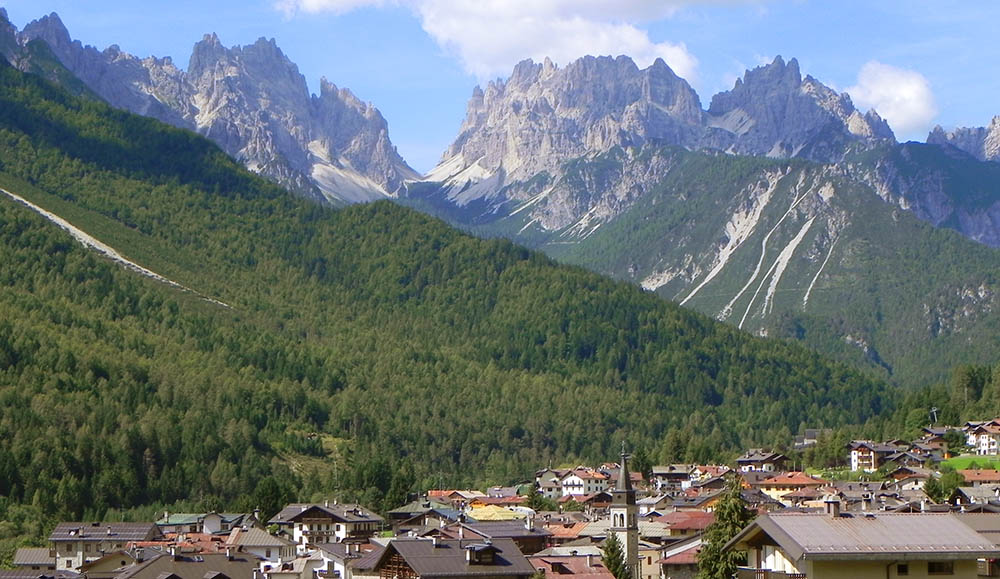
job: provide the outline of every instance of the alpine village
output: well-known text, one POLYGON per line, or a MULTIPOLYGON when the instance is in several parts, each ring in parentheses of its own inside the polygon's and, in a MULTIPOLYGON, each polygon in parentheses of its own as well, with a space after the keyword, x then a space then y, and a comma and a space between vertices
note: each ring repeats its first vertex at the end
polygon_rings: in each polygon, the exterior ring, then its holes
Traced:
POLYGON ((422 175, 402 160, 379 109, 323 78, 317 95, 274 39, 228 48, 215 33, 198 41, 184 70, 169 58, 134 56, 116 44, 102 50, 75 40, 55 12, 19 27, 0 9, 0 579, 604 579, 900 579, 1000 577, 1000 116, 986 127, 933 128, 924 141, 899 141, 887 120, 801 70, 799 60, 773 56, 745 72, 703 107, 700 95, 661 58, 642 68, 628 56, 587 56, 563 62, 523 60, 507 75, 474 88, 458 135, 434 168, 422 175))

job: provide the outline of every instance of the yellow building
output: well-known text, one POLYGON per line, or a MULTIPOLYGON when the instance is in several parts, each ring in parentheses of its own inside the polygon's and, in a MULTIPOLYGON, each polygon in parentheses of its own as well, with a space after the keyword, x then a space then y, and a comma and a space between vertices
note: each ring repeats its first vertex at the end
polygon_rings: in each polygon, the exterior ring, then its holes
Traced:
POLYGON ((826 513, 779 512, 762 515, 727 544, 727 549, 746 551, 749 567, 740 570, 737 577, 751 579, 803 579, 976 579, 977 561, 1000 557, 1000 548, 951 513, 839 513, 839 502, 828 503, 826 513))

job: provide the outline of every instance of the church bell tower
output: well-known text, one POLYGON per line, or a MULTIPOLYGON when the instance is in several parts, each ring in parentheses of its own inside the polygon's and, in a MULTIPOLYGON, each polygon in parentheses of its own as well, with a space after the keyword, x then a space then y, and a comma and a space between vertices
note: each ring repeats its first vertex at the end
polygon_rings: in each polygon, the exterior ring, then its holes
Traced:
POLYGON ((617 483, 612 491, 612 502, 610 507, 611 525, 608 532, 616 535, 622 547, 625 562, 630 571, 632 579, 642 579, 638 551, 638 531, 636 497, 636 491, 632 488, 627 461, 630 457, 625 453, 625 446, 623 441, 620 466, 617 483))

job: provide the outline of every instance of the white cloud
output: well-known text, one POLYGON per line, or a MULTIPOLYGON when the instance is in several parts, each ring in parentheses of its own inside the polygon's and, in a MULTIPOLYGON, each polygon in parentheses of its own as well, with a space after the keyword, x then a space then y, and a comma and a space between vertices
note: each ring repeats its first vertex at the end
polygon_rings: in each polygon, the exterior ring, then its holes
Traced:
POLYGON ((628 55, 641 67, 649 66, 656 58, 663 58, 674 71, 691 82, 695 81, 697 61, 684 44, 652 41, 638 25, 670 16, 683 4, 692 0, 275 0, 274 6, 290 17, 298 13, 334 12, 341 13, 365 6, 378 6, 390 3, 409 7, 419 18, 425 31, 444 49, 456 57, 466 70, 482 80, 509 74, 514 64, 525 58, 540 60, 547 57, 562 65, 585 55, 628 55))
POLYGON ((890 125, 896 133, 904 138, 910 138, 925 135, 938 112, 929 81, 922 75, 915 71, 898 68, 875 61, 869 61, 859 71, 856 85, 846 89, 855 104, 862 109, 874 108, 890 125))

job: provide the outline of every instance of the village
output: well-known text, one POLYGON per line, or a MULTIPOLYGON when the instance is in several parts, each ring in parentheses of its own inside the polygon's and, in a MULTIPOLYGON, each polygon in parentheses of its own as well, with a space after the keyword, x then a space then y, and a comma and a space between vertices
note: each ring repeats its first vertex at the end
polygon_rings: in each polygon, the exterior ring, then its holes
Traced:
MULTIPOLYGON (((918 440, 853 441, 843 450, 848 480, 825 479, 814 473, 790 470, 787 456, 765 449, 750 449, 727 465, 670 464, 653 466, 646 472, 631 471, 624 445, 618 462, 567 468, 542 468, 521 485, 480 490, 429 490, 383 516, 363 505, 327 501, 287 504, 279 513, 164 513, 159 520, 146 522, 62 522, 50 534, 47 547, 18 549, 12 570, 0 572, 0 579, 56 578, 125 579, 413 579, 418 578, 551 579, 581 576, 590 579, 622 579, 623 570, 608 567, 608 543, 614 543, 630 579, 691 579, 699 574, 699 556, 729 484, 755 518, 724 545, 726 551, 745 553, 745 562, 735 573, 741 579, 789 579, 858 576, 886 577, 999 576, 995 562, 1000 556, 1000 470, 959 468, 949 475, 959 483, 948 489, 939 465, 957 453, 952 445, 987 462, 1000 453, 999 418, 955 427, 926 427, 918 440)), ((797 447, 816 443, 817 431, 808 431, 796 440, 797 447)))

